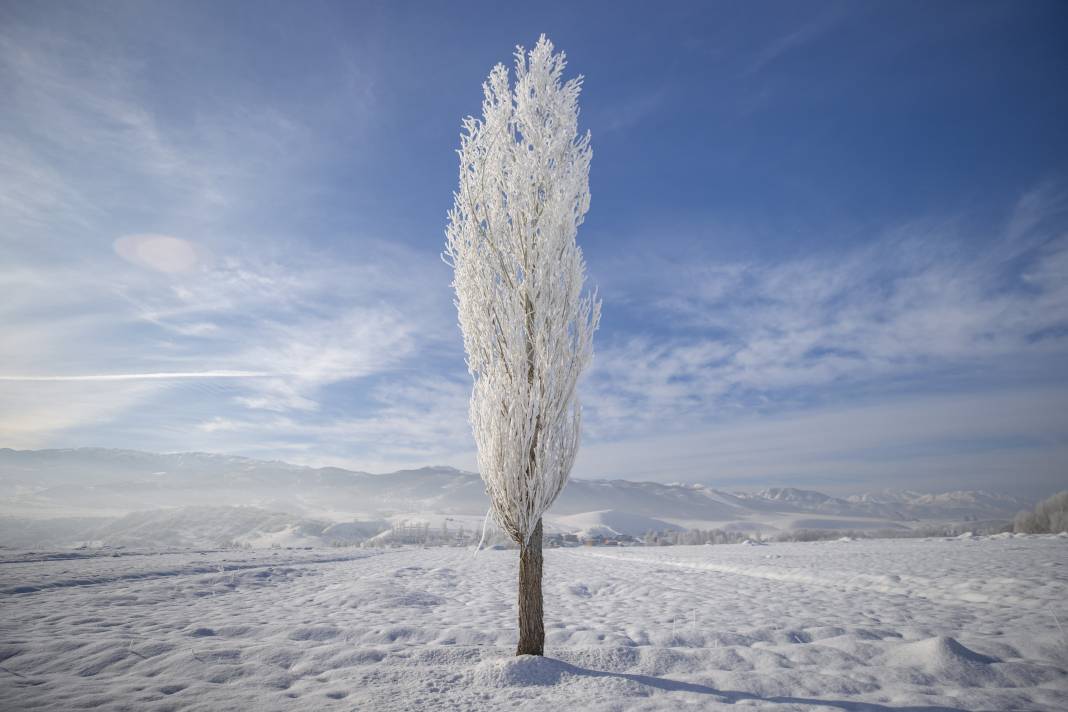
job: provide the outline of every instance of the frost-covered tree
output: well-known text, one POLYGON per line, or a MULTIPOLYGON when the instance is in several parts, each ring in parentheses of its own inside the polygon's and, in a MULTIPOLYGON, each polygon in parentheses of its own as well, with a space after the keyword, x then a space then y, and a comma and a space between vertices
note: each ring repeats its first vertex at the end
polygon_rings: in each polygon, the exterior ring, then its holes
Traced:
POLYGON ((582 77, 562 81, 566 55, 553 52, 553 44, 543 35, 529 54, 519 46, 515 53, 515 86, 510 86, 509 70, 501 63, 494 67, 484 85, 483 118, 465 118, 461 137, 459 185, 449 217, 445 257, 454 269, 453 287, 473 386, 469 414, 478 452, 478 464, 496 521, 520 547, 518 611, 519 639, 517 654, 543 654, 544 636, 541 584, 542 562, 542 517, 566 484, 580 443, 580 408, 576 392, 577 381, 592 357, 592 336, 599 322, 600 303, 583 288, 586 267, 575 237, 589 206, 588 173, 592 153, 589 133, 578 135, 578 102, 582 77))
POLYGON ((1048 498, 1038 503, 1032 512, 1019 512, 1014 521, 1014 531, 1020 533, 1059 533, 1063 531, 1068 531, 1068 491, 1063 491, 1048 498))

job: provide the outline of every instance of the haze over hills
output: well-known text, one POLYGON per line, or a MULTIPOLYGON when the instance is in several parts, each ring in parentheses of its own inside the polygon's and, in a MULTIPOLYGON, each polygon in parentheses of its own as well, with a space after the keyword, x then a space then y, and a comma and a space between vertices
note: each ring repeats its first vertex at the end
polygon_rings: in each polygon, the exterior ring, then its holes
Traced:
MULTIPOLYGON (((24 546, 37 542, 59 544, 79 540, 135 542, 146 541, 173 546, 236 541, 264 545, 317 537, 321 541, 359 542, 402 520, 477 526, 489 505, 478 474, 447 467, 433 467, 380 474, 202 453, 159 454, 128 450, 84 448, 80 449, 24 451, 0 449, 1 545, 24 546)), ((1005 519, 1031 504, 1006 495, 977 491, 932 494, 891 490, 839 498, 809 490, 775 487, 752 493, 728 492, 701 485, 572 479, 545 519, 549 530, 633 534, 676 528, 782 531, 801 529, 880 529, 912 527, 916 522, 1005 519)))

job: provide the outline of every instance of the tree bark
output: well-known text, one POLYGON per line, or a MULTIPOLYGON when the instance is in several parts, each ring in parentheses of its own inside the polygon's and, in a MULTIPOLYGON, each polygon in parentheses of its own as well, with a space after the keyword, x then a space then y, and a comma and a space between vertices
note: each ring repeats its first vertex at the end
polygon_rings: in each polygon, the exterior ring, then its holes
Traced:
POLYGON ((542 585, 542 545, 543 529, 540 517, 527 544, 521 544, 519 570, 518 601, 518 616, 519 640, 516 655, 544 655, 544 631, 542 585))

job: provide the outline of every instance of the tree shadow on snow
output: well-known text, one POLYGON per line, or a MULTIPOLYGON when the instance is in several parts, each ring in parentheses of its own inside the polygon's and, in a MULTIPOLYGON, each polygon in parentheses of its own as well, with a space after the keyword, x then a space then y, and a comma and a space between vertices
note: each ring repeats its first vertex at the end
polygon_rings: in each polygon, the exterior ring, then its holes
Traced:
POLYGON ((762 697, 748 692, 719 690, 708 686, 647 675, 611 672, 584 668, 561 661, 554 660, 560 667, 560 672, 577 676, 596 677, 614 677, 665 691, 684 692, 713 695, 723 702, 732 704, 741 701, 757 701, 784 704, 817 705, 834 707, 851 712, 868 712, 875 711, 898 712, 967 712, 959 708, 940 706, 912 706, 896 707, 866 702, 856 702, 818 698, 806 698, 786 696, 762 697))

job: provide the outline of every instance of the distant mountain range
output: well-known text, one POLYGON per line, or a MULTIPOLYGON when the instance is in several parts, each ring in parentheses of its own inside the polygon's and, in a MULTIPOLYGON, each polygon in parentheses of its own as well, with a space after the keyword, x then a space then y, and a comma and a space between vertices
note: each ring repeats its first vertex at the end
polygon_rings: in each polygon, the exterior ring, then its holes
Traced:
MULTIPOLYGON (((479 475, 447 467, 434 467, 377 474, 334 468, 313 468, 272 461, 199 453, 159 454, 128 450, 84 448, 77 449, 22 451, 0 448, 0 514, 8 518, 8 527, 0 527, 0 545, 12 539, 12 517, 21 522, 20 546, 34 540, 31 530, 53 531, 41 519, 87 518, 93 532, 104 525, 102 539, 134 540, 165 528, 173 545, 181 545, 183 528, 213 532, 211 540, 253 539, 267 531, 305 531, 313 537, 345 522, 352 537, 359 538, 399 520, 471 521, 485 514, 488 504, 479 475), (211 525, 209 520, 220 515, 235 525, 211 525), (242 507, 242 514, 222 514, 226 508, 242 507), (107 530, 103 518, 124 531, 107 530), (186 508, 185 526, 177 509, 186 508), (166 509, 150 517, 142 513, 166 509)), ((546 518, 548 527, 569 531, 591 531, 639 534, 651 528, 719 528, 740 530, 843 529, 903 528, 916 522, 1005 519, 1031 504, 1005 495, 975 490, 934 494, 891 490, 839 498, 813 491, 791 488, 768 488, 755 493, 728 492, 705 486, 610 480, 572 479, 546 518)))
POLYGON ((907 490, 887 490, 850 496, 844 499, 832 497, 815 491, 790 488, 768 488, 751 495, 740 495, 742 499, 754 507, 793 507, 800 511, 851 516, 861 515, 900 520, 922 520, 967 519, 1010 517, 1020 510, 1029 506, 1027 502, 1007 495, 976 490, 928 494, 907 490))

